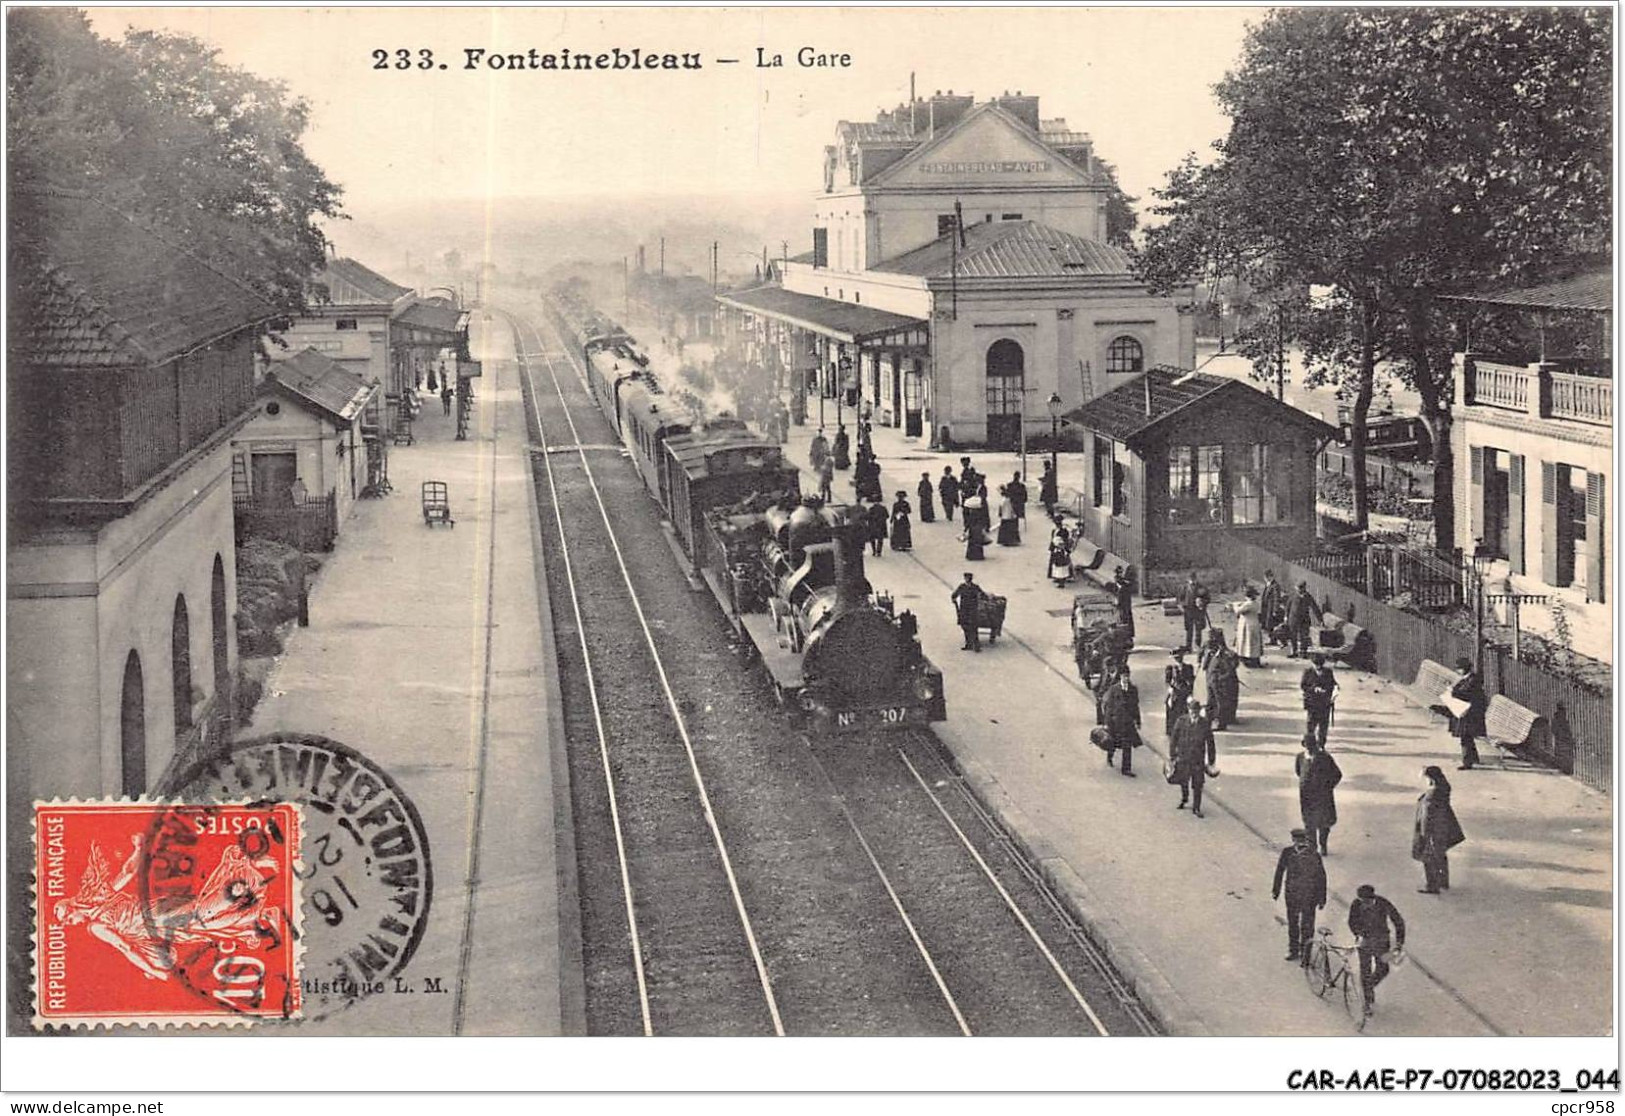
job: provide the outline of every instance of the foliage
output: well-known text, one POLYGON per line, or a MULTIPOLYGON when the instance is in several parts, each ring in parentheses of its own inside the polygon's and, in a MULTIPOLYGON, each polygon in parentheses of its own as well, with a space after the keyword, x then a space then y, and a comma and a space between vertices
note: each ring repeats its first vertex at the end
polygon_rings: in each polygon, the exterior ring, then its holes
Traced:
MULTIPOLYGON (((280 85, 219 61, 218 52, 193 37, 130 31, 119 44, 97 36, 82 13, 69 9, 20 8, 8 13, 8 153, 11 185, 81 188, 128 212, 163 226, 226 273, 240 276, 277 306, 293 311, 303 306, 306 278, 323 263, 326 241, 317 222, 339 216, 339 190, 305 154, 299 142, 308 125, 309 106, 280 85)), ((12 203, 27 211, 26 194, 13 194, 12 203)))
MULTIPOLYGON (((1153 212, 1167 221, 1147 234, 1139 270, 1159 290, 1192 280, 1240 279, 1277 313, 1255 315, 1238 342, 1260 371, 1270 368, 1279 330, 1304 349, 1312 381, 1339 383, 1355 400, 1356 519, 1364 519, 1364 421, 1376 365, 1385 364, 1419 393, 1437 452, 1436 492, 1451 493, 1448 430, 1451 370, 1443 294, 1548 277, 1610 241, 1611 15, 1598 8, 1303 8, 1277 11, 1250 31, 1241 63, 1215 91, 1233 125, 1208 165, 1191 156, 1170 173, 1153 212), (1329 298, 1310 299, 1311 284, 1334 288, 1329 298)), ((1440 542, 1450 541, 1453 511, 1447 497, 1438 501, 1440 542)))

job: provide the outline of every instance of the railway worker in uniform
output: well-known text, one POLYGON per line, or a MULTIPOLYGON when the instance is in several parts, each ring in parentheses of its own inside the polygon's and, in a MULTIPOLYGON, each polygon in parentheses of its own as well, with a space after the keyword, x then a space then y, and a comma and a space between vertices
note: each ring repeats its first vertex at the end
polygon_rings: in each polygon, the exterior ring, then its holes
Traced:
POLYGON ((1005 546, 1019 545, 1020 539, 1018 510, 1010 491, 1010 486, 1008 485, 1001 489, 1001 498, 999 502, 999 524, 997 538, 998 545, 1005 546))
POLYGON ((1058 490, 1058 480, 1052 461, 1046 460, 1043 465, 1043 471, 1041 476, 1039 500, 1047 515, 1053 516, 1055 508, 1059 501, 1058 490))
POLYGON ((1185 652, 1183 648, 1175 648, 1171 653, 1174 662, 1165 667, 1164 679, 1167 690, 1165 701, 1165 736, 1171 738, 1174 727, 1186 708, 1188 701, 1194 692, 1195 678, 1194 668, 1184 661, 1185 652))
POLYGON ((1300 814, 1305 828, 1318 844, 1321 857, 1329 854, 1329 832, 1336 823, 1335 787, 1341 782, 1342 773, 1335 760, 1313 734, 1306 733, 1303 742, 1303 750, 1295 760, 1295 768, 1299 781, 1300 814))
POLYGON ((868 534, 872 554, 877 557, 882 555, 889 529, 889 515, 883 502, 876 499, 870 502, 866 515, 868 534))
POLYGON ((1285 597, 1283 587, 1276 581, 1273 571, 1266 571, 1264 585, 1259 602, 1260 622, 1271 646, 1280 646, 1279 630, 1285 619, 1285 597))
POLYGON ((821 500, 826 504, 831 503, 833 496, 832 490, 834 474, 834 462, 831 456, 825 455, 819 469, 819 479, 820 483, 819 494, 821 500))
POLYGON ((1106 751, 1107 766, 1112 765, 1114 752, 1120 749, 1122 753, 1120 771, 1122 775, 1133 777, 1132 762, 1133 749, 1142 743, 1139 731, 1141 717, 1138 692, 1126 667, 1117 674, 1115 684, 1105 693, 1103 723, 1109 735, 1106 751))
POLYGON ((844 470, 850 467, 850 437, 843 423, 838 425, 832 448, 835 468, 839 470, 844 470))
POLYGON ((1190 803, 1194 815, 1202 818, 1201 802, 1208 768, 1216 763, 1216 746, 1212 728, 1199 700, 1193 696, 1187 699, 1186 713, 1175 724, 1170 749, 1172 770, 1168 780, 1181 788, 1181 798, 1176 809, 1183 809, 1190 803))
POLYGON ((1208 591, 1198 580, 1196 572, 1192 570, 1180 591, 1178 599, 1185 630, 1185 648, 1189 653, 1200 649, 1199 640, 1207 624, 1208 591))
POLYGON ((964 635, 964 643, 961 649, 980 652, 981 648, 978 623, 983 592, 974 582, 974 574, 965 571, 962 583, 954 589, 950 597, 956 608, 957 621, 964 635))
POLYGON ((1324 748, 1327 742, 1330 721, 1332 717, 1338 688, 1334 672, 1328 665, 1324 654, 1317 653, 1312 656, 1312 666, 1305 670, 1300 680, 1303 706, 1307 716, 1306 735, 1312 737, 1324 748))
POLYGON ((1361 884, 1357 890, 1357 898, 1350 906, 1347 925, 1355 936, 1358 950, 1360 974, 1366 1012, 1370 1013, 1375 1007, 1374 993, 1377 986, 1391 972, 1386 956, 1392 950, 1403 951, 1406 934, 1405 922, 1391 902, 1378 894, 1371 884, 1361 884), (1392 923, 1393 937, 1388 933, 1392 923))
POLYGON ((1322 621, 1323 610, 1310 594, 1306 582, 1300 581, 1287 607, 1288 613, 1287 618, 1292 658, 1308 653, 1314 648, 1310 629, 1322 621))
POLYGON ((821 470, 823 464, 829 453, 829 443, 821 426, 811 440, 809 448, 809 463, 814 471, 821 470))
POLYGON ((1454 720, 1453 728, 1460 741, 1461 755, 1460 770, 1471 770, 1480 760, 1475 738, 1486 733, 1485 714, 1489 700, 1481 679, 1470 660, 1463 657, 1456 660, 1456 669, 1464 675, 1451 689, 1450 696, 1467 705, 1466 711, 1454 720))
POLYGON ((906 552, 912 550, 912 538, 911 521, 912 507, 907 498, 905 491, 899 490, 891 509, 890 523, 891 533, 891 544, 894 551, 906 552))
POLYGON ((943 506, 945 519, 949 522, 953 522, 955 509, 959 502, 960 488, 951 466, 944 466, 943 476, 938 483, 938 489, 943 506))
POLYGON ((917 487, 917 492, 920 504, 920 518, 922 523, 932 523, 935 519, 935 511, 934 507, 935 489, 928 472, 922 472, 920 481, 917 487))
POLYGON ((1291 832, 1292 844, 1280 852, 1272 885, 1272 898, 1279 899, 1285 886, 1289 951, 1284 960, 1307 964, 1310 945, 1315 935, 1316 911, 1324 909, 1327 897, 1327 880, 1321 857, 1317 854, 1309 830, 1295 827, 1291 832))

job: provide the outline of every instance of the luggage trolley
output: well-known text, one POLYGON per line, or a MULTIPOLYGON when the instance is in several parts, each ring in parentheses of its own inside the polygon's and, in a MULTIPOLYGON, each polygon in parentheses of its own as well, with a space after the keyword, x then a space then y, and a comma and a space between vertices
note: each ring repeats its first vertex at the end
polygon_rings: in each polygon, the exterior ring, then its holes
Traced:
POLYGON ((450 513, 447 483, 436 481, 425 481, 422 485, 422 512, 426 526, 441 524, 454 527, 455 522, 450 513))

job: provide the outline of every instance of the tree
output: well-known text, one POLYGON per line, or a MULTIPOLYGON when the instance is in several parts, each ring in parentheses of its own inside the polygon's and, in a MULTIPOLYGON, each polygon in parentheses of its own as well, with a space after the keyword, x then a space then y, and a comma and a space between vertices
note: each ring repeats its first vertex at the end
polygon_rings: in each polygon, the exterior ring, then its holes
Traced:
POLYGON ((1224 266, 1282 309, 1275 322, 1255 326, 1241 342, 1256 349, 1285 322, 1308 358, 1312 376, 1340 383, 1352 398, 1356 525, 1366 526, 1365 425, 1377 365, 1385 365, 1418 392, 1435 450, 1436 542, 1446 548, 1454 539, 1453 468, 1448 440, 1452 369, 1440 296, 1465 288, 1542 278, 1569 267, 1590 242, 1608 243, 1611 214, 1610 15, 1601 9, 1359 9, 1292 9, 1274 13, 1250 31, 1240 65, 1215 88, 1232 127, 1209 167, 1187 159, 1158 194, 1166 224, 1148 234, 1141 272, 1162 290, 1204 266, 1224 266), (1300 291, 1311 283, 1335 287, 1331 302, 1309 306, 1300 291))
MULTIPOLYGON (((318 221, 339 216, 339 189, 308 158, 298 142, 308 126, 308 105, 280 85, 221 62, 215 50, 191 37, 132 31, 118 44, 96 35, 81 12, 65 9, 22 8, 8 13, 8 149, 12 187, 43 185, 84 189, 125 211, 152 221, 229 273, 240 276, 274 304, 291 312, 303 307, 308 277, 322 265, 327 244, 318 221)), ((26 197, 20 190, 11 196, 26 220, 26 197)))

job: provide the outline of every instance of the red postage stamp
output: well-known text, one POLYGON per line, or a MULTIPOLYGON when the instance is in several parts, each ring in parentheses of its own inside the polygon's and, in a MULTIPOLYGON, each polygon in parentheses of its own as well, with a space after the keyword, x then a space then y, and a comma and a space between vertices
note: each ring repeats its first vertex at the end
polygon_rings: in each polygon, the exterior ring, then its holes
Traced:
POLYGON ((35 803, 35 940, 34 1023, 36 1027, 165 1023, 217 1025, 300 1016, 298 861, 302 823, 301 807, 291 803, 204 805, 147 802, 35 803))

